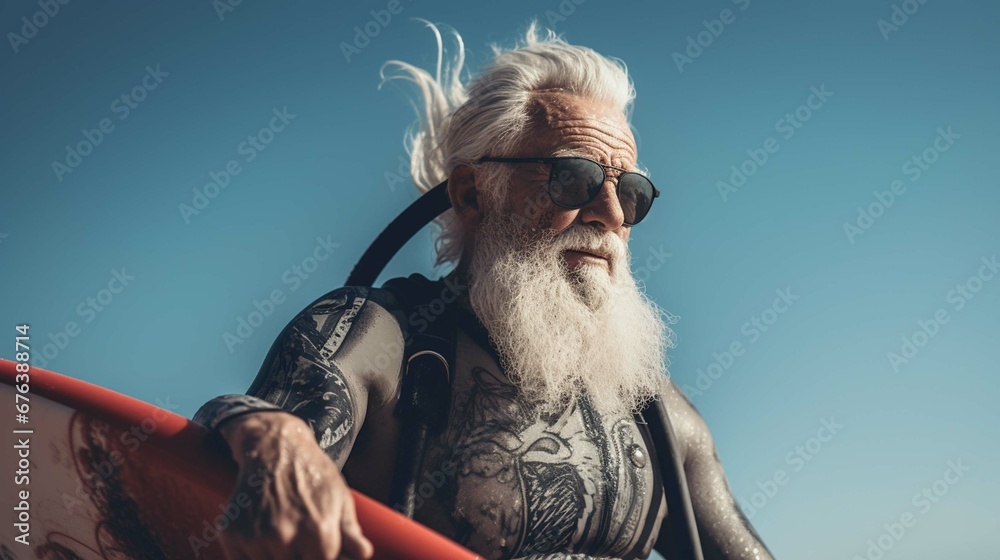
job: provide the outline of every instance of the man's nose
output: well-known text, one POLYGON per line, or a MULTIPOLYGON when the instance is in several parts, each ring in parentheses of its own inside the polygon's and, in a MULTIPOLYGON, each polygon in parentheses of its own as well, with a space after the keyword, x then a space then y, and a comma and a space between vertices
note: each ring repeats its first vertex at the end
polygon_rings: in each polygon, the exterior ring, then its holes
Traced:
POLYGON ((624 223, 624 214, 617 194, 616 183, 617 179, 609 177, 605 181, 598 196, 580 210, 580 217, 583 223, 597 227, 607 231, 614 231, 620 228, 624 223))

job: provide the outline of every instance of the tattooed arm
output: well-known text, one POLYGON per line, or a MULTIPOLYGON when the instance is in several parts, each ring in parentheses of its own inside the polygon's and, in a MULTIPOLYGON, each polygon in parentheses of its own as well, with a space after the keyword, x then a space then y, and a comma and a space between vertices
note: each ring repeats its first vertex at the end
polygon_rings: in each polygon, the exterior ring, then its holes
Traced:
POLYGON ((227 424, 248 414, 268 412, 288 412, 298 417, 310 426, 320 447, 339 465, 343 466, 366 414, 369 397, 387 398, 396 388, 402 360, 402 334, 397 320, 392 314, 399 306, 387 291, 371 288, 344 287, 333 291, 317 300, 297 315, 285 328, 274 342, 247 395, 224 395, 206 403, 195 415, 194 420, 213 430, 224 432, 227 424))
POLYGON ((384 402, 395 390, 402 361, 403 337, 397 320, 389 310, 395 304, 384 290, 349 287, 335 290, 310 305, 290 322, 274 343, 247 395, 226 395, 210 401, 199 410, 194 419, 216 431, 226 440, 241 471, 232 501, 242 508, 250 500, 249 515, 241 515, 223 532, 222 543, 230 558, 337 558, 341 551, 353 557, 369 558, 372 548, 358 527, 351 498, 339 469, 345 463, 367 412, 369 402, 384 402))
POLYGON ((774 560, 772 555, 739 507, 728 483, 708 426, 693 405, 671 381, 664 395, 664 403, 684 458, 684 467, 705 560, 774 560))

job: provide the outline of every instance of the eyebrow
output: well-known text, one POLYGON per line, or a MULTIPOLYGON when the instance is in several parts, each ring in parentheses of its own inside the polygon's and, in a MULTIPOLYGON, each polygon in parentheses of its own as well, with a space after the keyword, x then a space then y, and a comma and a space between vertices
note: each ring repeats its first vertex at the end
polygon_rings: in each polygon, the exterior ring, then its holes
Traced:
MULTIPOLYGON (((592 155, 580 153, 574 148, 560 148, 551 152, 549 157, 581 157, 599 162, 600 160, 591 156, 592 155)), ((636 164, 630 169, 626 169, 628 171, 642 175, 648 178, 648 173, 636 164)))

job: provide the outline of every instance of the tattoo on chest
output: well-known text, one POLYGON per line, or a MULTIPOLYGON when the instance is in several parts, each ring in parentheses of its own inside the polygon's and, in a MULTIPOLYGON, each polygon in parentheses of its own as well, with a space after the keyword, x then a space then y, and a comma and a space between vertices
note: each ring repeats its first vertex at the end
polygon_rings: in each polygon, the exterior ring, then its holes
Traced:
POLYGON ((466 389, 457 391, 447 430, 431 445, 425 465, 448 465, 449 477, 433 501, 442 518, 424 520, 460 542, 489 557, 500 558, 548 552, 580 552, 621 557, 636 546, 646 513, 647 487, 651 480, 647 466, 629 460, 629 453, 641 440, 631 417, 612 421, 602 417, 584 397, 555 414, 537 414, 506 379, 482 367, 473 367, 466 389))

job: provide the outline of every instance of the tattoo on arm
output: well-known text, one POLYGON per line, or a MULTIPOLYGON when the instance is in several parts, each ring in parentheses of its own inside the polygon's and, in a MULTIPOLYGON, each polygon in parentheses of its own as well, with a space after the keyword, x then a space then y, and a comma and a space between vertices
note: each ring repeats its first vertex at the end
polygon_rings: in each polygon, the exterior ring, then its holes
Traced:
POLYGON ((356 404, 349 382, 334 361, 366 300, 365 295, 352 289, 341 289, 315 303, 297 317, 284 331, 269 353, 250 393, 299 416, 311 426, 322 449, 335 460, 340 460, 350 447, 355 432, 356 404))
POLYGON ((228 395, 212 400, 196 413, 195 420, 215 430, 222 422, 243 414, 268 410, 283 410, 297 415, 310 425, 322 449, 337 462, 344 458, 356 433, 358 411, 354 388, 336 363, 356 317, 365 305, 367 292, 352 288, 341 288, 320 299, 297 316, 284 330, 272 346, 247 395, 228 395))

